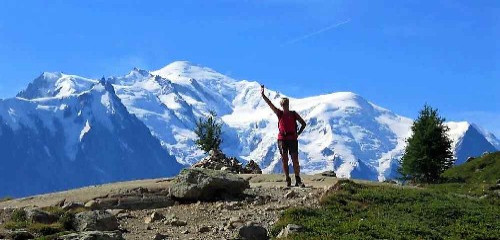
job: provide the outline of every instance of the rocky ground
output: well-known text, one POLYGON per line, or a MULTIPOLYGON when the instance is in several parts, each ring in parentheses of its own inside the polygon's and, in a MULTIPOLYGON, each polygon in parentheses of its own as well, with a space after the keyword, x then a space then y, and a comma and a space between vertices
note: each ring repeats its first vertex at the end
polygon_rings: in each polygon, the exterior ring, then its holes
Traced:
POLYGON ((281 212, 289 207, 302 206, 314 207, 318 205, 318 200, 327 188, 338 182, 335 177, 316 175, 303 176, 305 188, 292 187, 286 189, 283 175, 251 174, 236 175, 249 182, 249 186, 239 197, 229 197, 208 201, 185 201, 181 199, 161 198, 169 194, 169 189, 176 183, 171 179, 162 179, 146 180, 118 183, 89 187, 65 192, 55 193, 8 201, 0 202, 1 222, 5 222, 9 212, 17 208, 38 208, 50 206, 62 206, 70 204, 83 205, 87 208, 105 210, 115 216, 124 239, 235 239, 243 227, 254 226, 259 227, 248 231, 258 231, 263 228, 268 230, 277 220, 281 212))

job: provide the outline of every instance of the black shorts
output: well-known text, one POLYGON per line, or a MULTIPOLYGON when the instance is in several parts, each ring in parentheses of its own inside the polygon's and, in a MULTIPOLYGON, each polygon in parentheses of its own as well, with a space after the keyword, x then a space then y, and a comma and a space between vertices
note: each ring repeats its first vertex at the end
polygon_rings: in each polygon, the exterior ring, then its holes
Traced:
POLYGON ((278 140, 278 147, 281 155, 288 154, 298 154, 298 140, 278 140))

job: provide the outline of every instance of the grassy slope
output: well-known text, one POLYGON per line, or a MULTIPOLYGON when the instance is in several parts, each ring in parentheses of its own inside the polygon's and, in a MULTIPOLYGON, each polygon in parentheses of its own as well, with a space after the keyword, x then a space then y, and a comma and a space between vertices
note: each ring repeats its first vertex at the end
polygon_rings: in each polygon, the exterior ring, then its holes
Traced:
POLYGON ((486 197, 500 205, 500 197, 492 191, 500 189, 496 182, 500 179, 500 152, 499 152, 489 154, 466 163, 449 169, 442 174, 443 178, 446 183, 433 185, 429 185, 428 187, 436 190, 440 190, 444 192, 453 192, 457 194, 462 194, 477 197, 486 197))
POLYGON ((307 209, 299 208, 287 210, 275 225, 272 231, 274 237, 285 226, 290 223, 298 224, 305 227, 305 231, 296 235, 292 235, 289 239, 500 239, 500 204, 498 190, 494 187, 500 175, 498 168, 500 160, 500 153, 494 153, 447 171, 444 175, 449 180, 459 181, 462 183, 450 183, 427 186, 422 188, 406 187, 401 187, 390 185, 357 184, 347 180, 340 181, 333 192, 323 197, 320 209, 307 209))
POLYGON ((450 181, 451 181, 480 184, 480 183, 495 184, 498 179, 500 179, 500 152, 495 152, 473 160, 464 164, 451 168, 444 172, 442 176, 450 181))

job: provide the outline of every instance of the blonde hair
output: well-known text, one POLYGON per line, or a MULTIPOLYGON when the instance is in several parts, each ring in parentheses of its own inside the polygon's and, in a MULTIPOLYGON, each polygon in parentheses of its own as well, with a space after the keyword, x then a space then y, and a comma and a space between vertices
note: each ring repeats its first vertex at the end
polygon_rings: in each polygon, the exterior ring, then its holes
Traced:
POLYGON ((282 97, 280 101, 280 105, 282 105, 282 107, 285 103, 288 104, 289 104, 289 99, 285 97, 282 97))

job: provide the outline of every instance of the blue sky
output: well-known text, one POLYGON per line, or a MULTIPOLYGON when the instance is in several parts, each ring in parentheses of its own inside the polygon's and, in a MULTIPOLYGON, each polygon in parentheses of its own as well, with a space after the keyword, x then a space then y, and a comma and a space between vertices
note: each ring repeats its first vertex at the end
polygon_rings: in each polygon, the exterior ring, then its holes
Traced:
POLYGON ((406 116, 415 117, 425 102, 438 109, 449 120, 467 120, 475 122, 500 136, 500 36, 500 1, 431 1, 403 0, 399 1, 283 0, 140 1, 65 1, 61 0, 43 1, 1 0, 0 5, 0 98, 12 97, 43 71, 59 71, 90 77, 96 77, 125 74, 134 67, 155 70, 175 60, 186 60, 209 67, 238 79, 257 80, 276 90, 295 97, 301 97, 339 91, 352 91, 379 105, 406 116))

